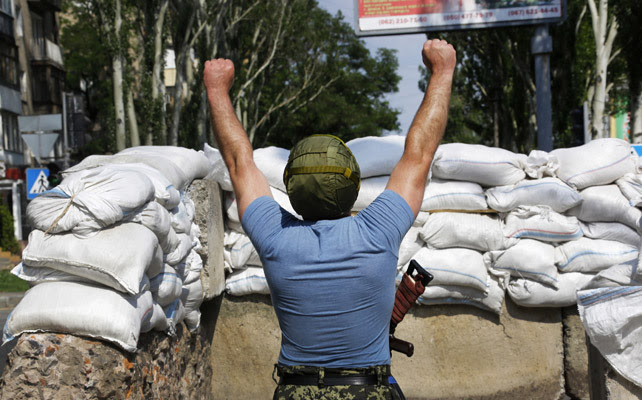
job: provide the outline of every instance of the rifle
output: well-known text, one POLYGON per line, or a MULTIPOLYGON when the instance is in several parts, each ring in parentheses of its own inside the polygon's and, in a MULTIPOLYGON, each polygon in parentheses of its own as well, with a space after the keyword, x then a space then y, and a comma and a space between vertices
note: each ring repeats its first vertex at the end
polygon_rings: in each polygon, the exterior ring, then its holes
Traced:
POLYGON ((404 317, 420 295, 424 293, 426 287, 433 278, 433 275, 428 272, 415 260, 411 260, 410 264, 407 270, 404 274, 395 294, 395 301, 390 324, 389 343, 390 351, 396 351, 405 354, 410 358, 414 352, 414 345, 409 342, 396 338, 394 333, 398 323, 402 321, 404 317))

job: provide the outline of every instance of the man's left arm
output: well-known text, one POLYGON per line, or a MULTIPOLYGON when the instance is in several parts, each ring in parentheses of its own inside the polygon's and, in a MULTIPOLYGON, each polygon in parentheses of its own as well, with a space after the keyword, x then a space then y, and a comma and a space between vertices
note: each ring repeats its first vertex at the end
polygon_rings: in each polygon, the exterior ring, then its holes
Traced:
POLYGON ((214 59, 206 62, 204 72, 204 83, 207 93, 215 139, 230 174, 238 207, 239 218, 242 219, 244 213, 248 206, 257 198, 263 196, 272 196, 268 182, 264 175, 257 167, 253 159, 253 150, 246 133, 235 113, 229 94, 234 78, 234 64, 228 59, 214 59))

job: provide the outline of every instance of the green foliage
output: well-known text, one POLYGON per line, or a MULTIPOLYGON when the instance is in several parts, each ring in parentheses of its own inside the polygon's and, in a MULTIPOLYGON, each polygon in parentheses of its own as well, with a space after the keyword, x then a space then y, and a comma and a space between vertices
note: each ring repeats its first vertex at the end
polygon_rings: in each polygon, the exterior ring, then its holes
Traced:
POLYGON ((15 236, 14 229, 14 219, 7 205, 5 204, 0 204, 0 247, 2 250, 10 252, 17 255, 21 254, 21 247, 15 236))
POLYGON ((23 292, 29 290, 29 284, 25 281, 12 274, 7 270, 0 270, 0 292, 23 292))

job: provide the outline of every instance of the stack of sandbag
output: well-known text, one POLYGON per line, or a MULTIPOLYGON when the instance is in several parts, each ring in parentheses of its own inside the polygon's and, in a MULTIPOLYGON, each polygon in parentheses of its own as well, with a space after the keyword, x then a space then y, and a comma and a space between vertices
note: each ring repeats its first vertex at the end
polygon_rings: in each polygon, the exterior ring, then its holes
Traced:
POLYGON ((184 320, 189 329, 196 329, 201 321, 199 309, 203 296, 200 276, 202 261, 196 251, 200 245, 200 230, 194 222, 194 204, 184 191, 192 180, 205 177, 210 169, 209 160, 201 153, 186 148, 146 146, 126 150, 113 156, 93 156, 63 172, 64 179, 57 187, 43 193, 28 204, 27 219, 34 230, 30 233, 22 261, 12 272, 32 285, 8 319, 3 334, 6 341, 24 332, 49 331, 100 338, 117 344, 128 351, 135 351, 140 333, 154 329, 173 334, 178 323, 184 320))

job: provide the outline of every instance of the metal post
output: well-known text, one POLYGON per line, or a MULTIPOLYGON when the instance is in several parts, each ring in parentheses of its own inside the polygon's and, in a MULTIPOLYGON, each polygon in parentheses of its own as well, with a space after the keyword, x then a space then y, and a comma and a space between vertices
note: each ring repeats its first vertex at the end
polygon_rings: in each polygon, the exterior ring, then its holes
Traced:
POLYGON ((552 39, 549 35, 547 24, 537 26, 531 42, 531 50, 535 58, 536 92, 536 102, 537 110, 536 114, 538 137, 538 149, 545 151, 551 151, 553 148, 552 125, 551 97, 550 80, 550 54, 552 51, 552 39))
POLYGON ((63 136, 63 151, 64 155, 63 162, 63 170, 69 168, 69 158, 68 137, 67 114, 67 97, 65 92, 63 90, 62 94, 62 98, 63 102, 62 107, 62 114, 63 136))

